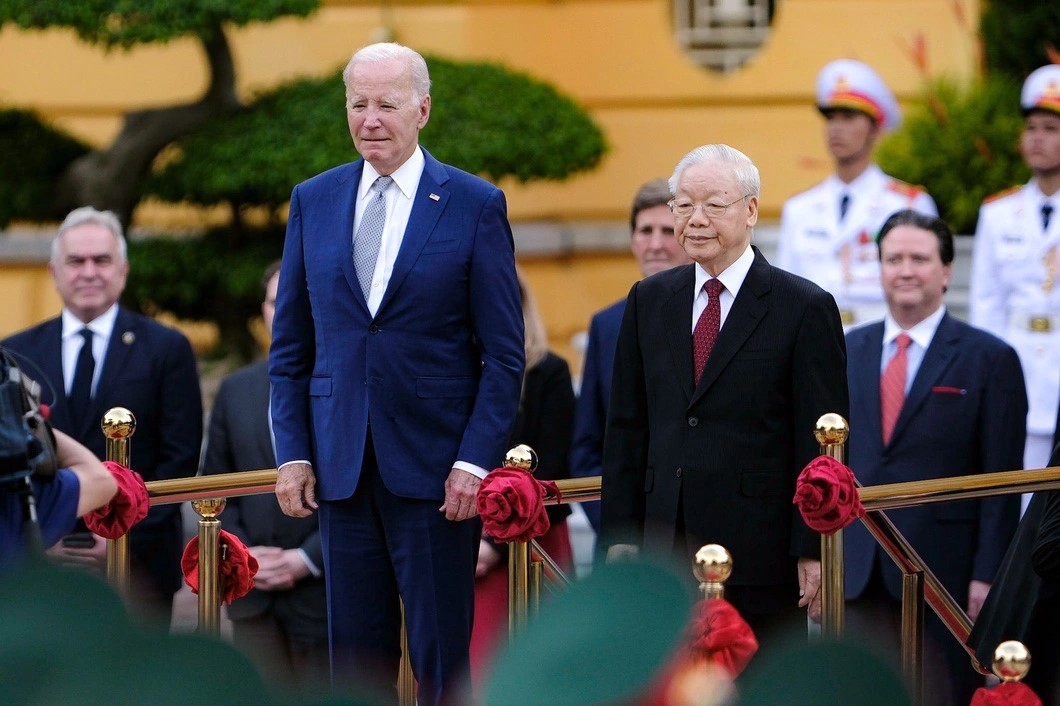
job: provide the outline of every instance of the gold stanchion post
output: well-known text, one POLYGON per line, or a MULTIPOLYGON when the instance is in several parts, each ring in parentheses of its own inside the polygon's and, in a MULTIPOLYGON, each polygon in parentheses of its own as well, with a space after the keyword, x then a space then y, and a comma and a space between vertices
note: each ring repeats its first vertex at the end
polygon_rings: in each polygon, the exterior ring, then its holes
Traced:
MULTIPOLYGON (((530 573, 531 555, 529 542, 509 542, 509 639, 511 639, 527 626, 530 604, 530 573)), ((536 452, 527 445, 521 444, 509 450, 505 458, 505 466, 524 470, 531 474, 537 469, 538 459, 536 452)))
MULTIPOLYGON (((821 535, 821 550, 822 632, 824 636, 833 639, 841 637, 843 633, 845 589, 844 584, 843 529, 829 536, 821 535)), ((821 454, 830 456, 841 463, 845 463, 845 444, 849 435, 848 423, 840 414, 830 413, 819 417, 815 431, 815 436, 821 448, 821 454)))
POLYGON ((901 657, 903 672, 914 696, 914 704, 924 704, 923 677, 923 652, 925 607, 924 598, 924 573, 917 571, 903 574, 902 612, 901 619, 901 657))
MULTIPOLYGON (((106 440, 106 459, 131 469, 131 459, 130 440, 135 432, 136 424, 135 417, 129 409, 116 407, 107 411, 101 420, 101 428, 106 440)), ((130 561, 128 535, 124 535, 120 538, 107 540, 106 565, 107 580, 123 596, 128 596, 130 588, 130 561)))
POLYGON ((731 555, 723 546, 715 544, 702 545, 696 553, 693 573, 700 582, 699 589, 705 599, 716 598, 724 598, 724 583, 730 576, 733 568, 731 555))
POLYGON ((198 559, 199 581, 198 606, 198 633, 214 636, 220 635, 220 604, 222 588, 219 570, 219 563, 223 558, 219 544, 221 523, 217 516, 223 511, 227 500, 223 498, 192 500, 192 506, 201 518, 198 524, 199 554, 198 559))

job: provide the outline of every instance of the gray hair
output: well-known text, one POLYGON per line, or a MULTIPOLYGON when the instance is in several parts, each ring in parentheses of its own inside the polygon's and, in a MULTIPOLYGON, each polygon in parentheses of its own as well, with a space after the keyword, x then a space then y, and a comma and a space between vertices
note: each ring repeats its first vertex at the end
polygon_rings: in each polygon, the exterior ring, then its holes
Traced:
POLYGON ((632 204, 630 218, 630 227, 631 233, 636 227, 636 221, 638 214, 642 211, 657 206, 666 206, 673 195, 666 180, 662 178, 655 178, 643 184, 636 193, 632 204))
POLYGON ((702 163, 720 163, 729 167, 737 183, 738 188, 741 194, 759 197, 761 188, 759 171, 752 161, 745 154, 734 148, 723 144, 709 144, 697 148, 691 151, 680 160, 668 182, 671 192, 675 193, 682 174, 687 168, 702 163))
POLYGON ((431 83, 427 65, 423 57, 419 53, 408 47, 395 43, 376 43, 364 47, 354 53, 343 72, 343 81, 348 89, 354 67, 359 64, 373 63, 395 59, 403 60, 409 69, 412 91, 417 102, 430 94, 431 83))
POLYGON ((127 246, 120 220, 113 211, 101 211, 90 206, 86 206, 75 209, 68 214, 60 226, 57 234, 51 243, 51 262, 59 265, 59 242, 66 232, 76 227, 87 224, 98 225, 111 231, 114 235, 117 242, 118 256, 118 261, 123 262, 127 260, 127 246))

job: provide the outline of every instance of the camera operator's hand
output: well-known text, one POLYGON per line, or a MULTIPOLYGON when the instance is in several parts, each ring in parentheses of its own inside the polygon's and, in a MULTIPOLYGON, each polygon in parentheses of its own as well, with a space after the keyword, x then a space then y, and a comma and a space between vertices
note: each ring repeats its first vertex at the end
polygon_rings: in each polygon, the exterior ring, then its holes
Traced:
POLYGON ((90 537, 94 543, 90 546, 73 546, 65 545, 62 540, 46 551, 48 556, 65 566, 74 566, 105 571, 106 565, 106 540, 98 535, 87 533, 78 536, 90 537))

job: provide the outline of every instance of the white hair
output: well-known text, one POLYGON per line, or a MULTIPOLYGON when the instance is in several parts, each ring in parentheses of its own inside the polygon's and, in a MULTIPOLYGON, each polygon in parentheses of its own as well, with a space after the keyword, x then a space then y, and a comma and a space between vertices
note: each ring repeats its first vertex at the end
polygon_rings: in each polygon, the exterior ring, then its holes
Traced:
POLYGON ((760 193, 760 177, 758 169, 750 159, 745 154, 734 148, 723 144, 709 144, 697 148, 691 151, 680 160, 668 182, 671 193, 675 194, 682 174, 687 168, 702 163, 719 163, 729 166, 736 181, 741 194, 758 197, 760 193))
POLYGON ((86 206, 75 209, 68 214, 60 226, 57 234, 51 243, 51 262, 59 265, 59 242, 66 232, 81 225, 90 224, 101 226, 111 231, 114 235, 117 242, 118 256, 118 261, 123 262, 127 260, 127 246, 121 222, 113 211, 100 211, 90 206, 86 206))
POLYGON ((406 63, 410 74, 412 91, 417 102, 430 94, 431 83, 427 65, 423 57, 419 53, 408 47, 395 43, 376 43, 364 47, 354 53, 343 72, 343 79, 345 86, 349 87, 353 69, 357 64, 373 63, 395 59, 401 59, 406 63))

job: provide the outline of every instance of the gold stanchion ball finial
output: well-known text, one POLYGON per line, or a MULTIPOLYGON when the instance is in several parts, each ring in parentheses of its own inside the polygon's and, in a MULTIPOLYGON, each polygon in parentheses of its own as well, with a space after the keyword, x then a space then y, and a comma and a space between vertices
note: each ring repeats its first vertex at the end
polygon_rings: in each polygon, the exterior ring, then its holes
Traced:
POLYGON ((732 573, 732 558, 729 552, 719 544, 709 544, 701 547, 695 554, 695 565, 693 571, 697 579, 702 583, 724 583, 732 573))
POLYGON ((993 673, 1004 682, 1014 682, 1022 680, 1029 671, 1031 664, 1031 657, 1029 649, 1020 641, 1010 640, 1000 643, 994 652, 993 663, 993 673))
POLYGON ((841 415, 837 413, 828 413, 823 415, 818 419, 815 431, 815 436, 819 444, 824 445, 836 445, 845 444, 849 435, 849 427, 846 419, 841 415))
POLYGON ((135 417, 131 411, 122 407, 115 407, 108 410, 104 415, 101 422, 101 428, 106 439, 127 439, 133 436, 136 426, 136 421, 135 417))
POLYGON ((536 453, 529 445, 523 444, 519 444, 508 451, 505 457, 504 466, 509 467, 518 468, 534 474, 538 466, 538 457, 536 453))
POLYGON ((191 504, 193 508, 202 518, 207 519, 215 518, 222 513, 226 505, 226 498, 210 498, 204 499, 191 500, 191 504))

